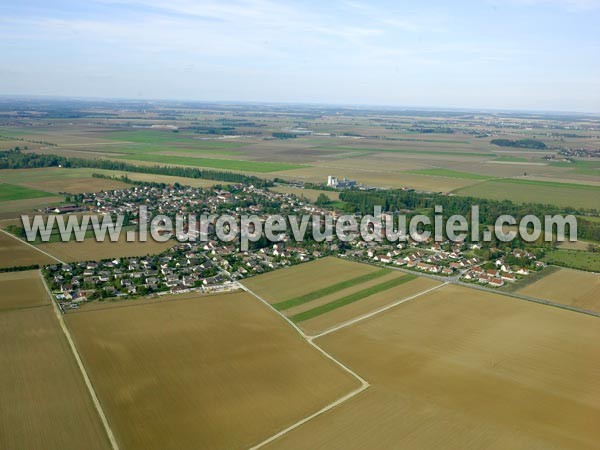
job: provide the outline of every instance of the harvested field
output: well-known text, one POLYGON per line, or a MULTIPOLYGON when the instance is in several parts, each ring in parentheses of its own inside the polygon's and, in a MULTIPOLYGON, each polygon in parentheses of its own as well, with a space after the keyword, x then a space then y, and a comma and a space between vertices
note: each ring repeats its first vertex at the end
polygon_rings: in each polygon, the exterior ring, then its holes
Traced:
POLYGON ((432 288, 440 283, 429 278, 421 277, 417 278, 382 292, 366 297, 357 302, 351 303, 319 316, 303 321, 298 324, 305 332, 311 335, 317 334, 360 316, 384 307, 394 302, 417 294, 432 288))
POLYGON ((172 239, 166 242, 157 242, 150 238, 145 242, 126 242, 126 233, 121 233, 120 239, 116 242, 111 242, 107 237, 104 242, 99 242, 92 238, 87 238, 80 242, 75 241, 46 243, 36 245, 36 247, 54 256, 62 261, 69 262, 92 260, 97 261, 108 258, 131 257, 142 256, 161 253, 176 244, 178 242, 172 239))
POLYGON ((272 162, 225 159, 195 157, 189 156, 176 156, 152 154, 138 154, 134 155, 119 156, 119 159, 152 162, 173 165, 179 165, 197 167, 203 167, 226 170, 246 171, 264 173, 289 170, 297 169, 305 167, 304 165, 272 162))
POLYGON ((431 169, 426 169, 409 171, 406 173, 410 173, 418 175, 426 175, 440 177, 460 178, 464 179, 481 180, 486 180, 491 178, 487 176, 469 172, 464 172, 448 169, 436 168, 431 169))
POLYGON ((2 231, 0 231, 0 268, 23 266, 50 264, 56 262, 54 259, 34 249, 22 242, 18 239, 9 235, 2 231))
POLYGON ((105 172, 98 169, 82 168, 34 168, 32 169, 17 169, 3 170, 1 173, 1 179, 7 182, 12 183, 31 188, 54 193, 65 192, 72 193, 95 192, 107 190, 128 188, 130 186, 125 183, 115 180, 91 177, 93 173, 100 173, 105 172))
POLYGON ((50 301, 48 297, 41 279, 39 271, 38 270, 17 272, 0 273, 0 285, 2 294, 0 298, 0 312, 11 309, 16 309, 42 305, 49 305, 50 301))
POLYGON ((209 187, 218 184, 229 184, 229 183, 212 180, 189 178, 161 175, 87 168, 37 168, 33 169, 20 169, 2 170, 2 180, 13 184, 17 184, 51 192, 68 192, 72 193, 89 192, 95 192, 103 190, 124 189, 131 187, 129 184, 116 180, 92 177, 93 174, 100 174, 111 177, 120 177, 125 175, 131 180, 163 183, 170 184, 177 182, 181 184, 197 187, 209 187))
POLYGON ((594 311, 600 312, 600 274, 580 271, 571 269, 561 268, 533 283, 517 291, 521 294, 594 311))
POLYGON ((51 206, 58 205, 64 201, 64 196, 53 195, 48 197, 35 198, 20 200, 5 201, 0 203, 0 219, 9 219, 18 217, 22 214, 34 214, 36 210, 51 206))
MULTIPOLYGON (((60 329, 52 305, 36 308, 0 312, 0 359, 2 366, 0 377, 0 448, 9 449, 104 449, 111 448, 67 342, 60 329)), ((0 288, 4 288, 5 282, 0 280, 0 288)), ((44 292, 44 302, 49 302, 44 292)))
POLYGON ((454 286, 446 286, 415 300, 317 340, 317 344, 357 372, 372 384, 371 388, 359 396, 309 422, 267 446, 272 449, 328 449, 409 448, 413 450, 440 448, 451 450, 486 449, 595 449, 600 439, 600 430, 596 425, 600 420, 600 329, 597 318, 502 296, 454 286))
POLYGON ((74 336, 93 383, 109 417, 114 431, 123 448, 195 449, 199 448, 224 449, 246 448, 263 440, 358 387, 357 381, 320 353, 303 341, 297 333, 264 305, 247 293, 235 293, 149 304, 128 308, 112 308, 66 315, 66 321, 74 336))
POLYGON ((279 270, 244 280, 243 284, 270 303, 275 303, 301 296, 337 283, 349 280, 378 270, 378 268, 333 257, 328 257, 279 270))

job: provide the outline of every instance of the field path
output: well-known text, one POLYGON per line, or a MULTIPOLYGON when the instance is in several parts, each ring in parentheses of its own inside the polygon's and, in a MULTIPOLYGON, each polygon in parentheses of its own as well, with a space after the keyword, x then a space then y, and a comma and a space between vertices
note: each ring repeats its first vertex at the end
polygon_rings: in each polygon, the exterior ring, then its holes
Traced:
POLYGON ((326 330, 316 335, 307 337, 311 343, 315 339, 347 327, 354 324, 379 314, 406 302, 414 299, 428 293, 447 285, 451 283, 447 281, 441 284, 396 301, 383 307, 368 313, 364 314, 353 319, 342 323, 332 328, 326 330))
POLYGON ((52 294, 40 270, 39 275, 42 280, 43 284, 53 306, 56 316, 64 335, 67 340, 72 353, 76 361, 90 395, 93 403, 97 411, 113 450, 119 450, 119 447, 102 407, 97 396, 93 386, 78 352, 70 333, 64 321, 63 314, 57 303, 54 299, 52 294))
POLYGON ((327 405, 323 408, 297 422, 265 440, 251 447, 250 450, 256 450, 272 442, 282 436, 330 410, 347 401, 369 388, 370 384, 354 371, 340 361, 335 358, 313 342, 311 337, 307 335, 294 323, 265 300, 257 294, 242 284, 239 284, 241 289, 247 292, 264 304, 278 315, 284 320, 302 336, 306 342, 345 371, 350 374, 360 382, 361 386, 335 401, 327 405))
POLYGON ((351 392, 314 413, 306 417, 258 444, 250 448, 250 450, 256 450, 272 442, 293 430, 356 396, 370 387, 369 383, 353 370, 318 346, 314 341, 314 339, 333 332, 369 318, 388 310, 394 307, 449 284, 450 283, 446 282, 405 298, 403 298, 381 308, 348 321, 315 336, 310 336, 305 333, 291 320, 264 299, 250 289, 243 285, 238 283, 242 289, 252 295, 282 318, 304 338, 307 343, 354 377, 361 383, 360 387, 351 392))
POLYGON ((46 252, 46 251, 40 249, 26 241, 0 228, 0 231, 7 235, 11 237, 40 252, 60 263, 62 264, 66 264, 65 262, 59 259, 51 254, 46 252))

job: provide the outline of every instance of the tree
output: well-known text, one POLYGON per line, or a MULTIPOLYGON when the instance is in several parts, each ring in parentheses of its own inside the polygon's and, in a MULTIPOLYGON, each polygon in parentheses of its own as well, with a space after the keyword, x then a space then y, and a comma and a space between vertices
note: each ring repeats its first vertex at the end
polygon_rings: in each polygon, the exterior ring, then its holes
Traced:
POLYGON ((316 200, 315 203, 318 206, 323 206, 327 205, 331 203, 331 201, 329 197, 323 193, 321 193, 316 200))

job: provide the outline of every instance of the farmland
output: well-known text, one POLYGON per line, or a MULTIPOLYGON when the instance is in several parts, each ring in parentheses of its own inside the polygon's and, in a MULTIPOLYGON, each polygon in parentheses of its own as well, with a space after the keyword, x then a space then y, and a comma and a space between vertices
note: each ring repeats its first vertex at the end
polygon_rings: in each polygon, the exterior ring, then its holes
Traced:
POLYGON ((228 170, 242 171, 264 173, 275 172, 303 168, 303 165, 298 165, 283 163, 252 161, 206 158, 180 156, 146 154, 142 155, 121 156, 120 159, 149 162, 153 162, 174 165, 178 165, 198 167, 203 167, 228 170))
POLYGON ((476 185, 458 189, 455 194, 500 200, 509 199, 517 203, 531 202, 561 206, 569 206, 593 209, 600 209, 600 188, 596 186, 588 186, 580 184, 553 182, 546 182, 534 180, 509 179, 485 181, 476 185))
POLYGON ((561 268, 542 278, 533 283, 522 288, 518 292, 522 294, 588 310, 600 312, 600 274, 561 268))
POLYGON ((596 252, 594 253, 582 250, 564 250, 559 248, 559 249, 548 252, 545 257, 545 261, 551 264, 555 264, 560 266, 569 267, 574 269, 591 270, 596 272, 600 272, 600 253, 596 252))
POLYGON ((464 172, 457 171, 448 169, 441 169, 427 169, 417 170, 406 172, 418 175, 426 175, 443 177, 458 178, 465 179, 482 180, 486 180, 491 178, 487 176, 474 173, 464 172))
POLYGON ((1 274, 0 279, 0 289, 3 293, 0 303, 0 357, 3 368, 0 372, 0 448, 39 448, 58 449, 73 448, 110 449, 108 441, 66 341, 60 329, 53 310, 37 272, 15 274, 1 274), (12 306, 12 310, 5 309, 12 306))
POLYGON ((243 283, 255 293, 271 303, 275 309, 280 311, 309 335, 315 335, 334 326, 439 285, 436 281, 387 269, 379 269, 366 265, 335 258, 323 258, 323 259, 247 279, 243 283), (313 281, 304 283, 304 279, 313 281), (331 270, 335 270, 335 277, 331 270))
POLYGON ((434 288, 441 283, 427 278, 421 277, 412 278, 409 274, 406 276, 410 279, 403 279, 401 283, 394 287, 368 296, 363 298, 359 301, 353 303, 349 303, 324 314, 316 316, 312 318, 299 323, 300 327, 309 334, 314 335, 325 331, 353 319, 380 309, 385 307, 395 302, 400 301, 434 288))
POLYGON ((35 246, 41 250, 48 253, 62 261, 71 262, 92 260, 97 261, 108 258, 131 257, 162 253, 165 250, 175 245, 176 241, 172 240, 164 242, 158 242, 149 237, 145 243, 137 240, 128 243, 126 233, 121 233, 118 241, 114 242, 110 241, 107 236, 104 242, 96 241, 94 237, 89 237, 80 242, 76 241, 43 243, 35 246))
POLYGON ((49 305, 50 301, 43 285, 39 272, 36 269, 31 271, 0 273, 0 286, 2 289, 2 298, 0 298, 0 313, 5 310, 24 308, 43 305, 49 305))
POLYGON ((295 322, 302 322, 322 315, 337 309, 351 304, 368 297, 373 296, 415 279, 417 275, 407 275, 397 276, 369 287, 363 288, 359 285, 356 287, 361 289, 327 303, 316 306, 291 316, 291 320, 295 322))
POLYGON ((327 257, 304 264, 287 268, 244 280, 245 285, 270 303, 276 303, 295 298, 327 287, 334 284, 342 282, 377 271, 376 267, 331 257, 327 257))
POLYGON ((13 185, 4 183, 0 183, 0 202, 8 201, 13 200, 19 200, 51 196, 50 193, 37 190, 21 186, 13 185))
POLYGON ((366 392, 289 433, 266 447, 272 449, 317 448, 340 449, 395 447, 417 449, 443 448, 447 449, 512 448, 593 449, 600 438, 595 424, 600 418, 597 405, 600 400, 600 366, 598 360, 600 330, 596 325, 596 318, 491 294, 453 286, 446 286, 381 314, 316 340, 317 344, 365 377, 373 386, 366 392))
POLYGON ((66 319, 119 442, 127 449, 164 448, 248 448, 356 388, 358 384, 352 377, 303 341, 290 327, 256 299, 243 292, 154 303, 68 314, 66 319))
POLYGON ((71 193, 96 192, 105 190, 120 189, 126 188, 128 184, 115 180, 91 177, 93 173, 101 173, 102 171, 94 169, 80 168, 36 168, 34 169, 23 169, 5 170, 1 172, 0 179, 13 184, 22 186, 26 188, 37 189, 45 192, 45 196, 60 193, 71 193))
POLYGON ((37 251, 26 244, 0 230, 0 268, 11 267, 49 264, 55 262, 52 258, 37 251))

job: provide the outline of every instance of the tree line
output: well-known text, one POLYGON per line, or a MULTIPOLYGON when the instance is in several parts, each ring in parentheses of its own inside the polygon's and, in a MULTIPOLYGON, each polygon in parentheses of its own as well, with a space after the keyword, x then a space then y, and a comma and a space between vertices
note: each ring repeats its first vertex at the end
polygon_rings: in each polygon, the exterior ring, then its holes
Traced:
POLYGON ((38 168, 43 167, 86 168, 91 168, 161 175, 174 176, 187 178, 206 179, 226 182, 250 184, 262 188, 273 186, 272 181, 253 176, 230 172, 225 172, 188 167, 168 166, 138 166, 125 162, 100 159, 88 159, 68 157, 48 154, 24 153, 17 149, 0 151, 0 169, 38 168))
POLYGON ((445 218, 455 214, 461 215, 470 220, 471 205, 479 205, 479 221, 483 224, 494 224, 499 215, 512 215, 518 223, 523 216, 530 214, 540 217, 547 215, 566 214, 578 215, 577 221, 578 227, 578 239, 600 241, 600 222, 585 219, 582 215, 599 215, 597 210, 587 210, 570 207, 560 208, 555 206, 535 203, 518 204, 508 200, 481 199, 473 197, 451 196, 439 194, 421 193, 413 191, 392 190, 388 191, 366 191, 351 190, 340 192, 340 199, 346 203, 346 209, 350 212, 365 214, 372 213, 375 206, 381 206, 383 211, 394 212, 409 210, 413 215, 424 211, 433 215, 433 207, 441 204, 445 218))

